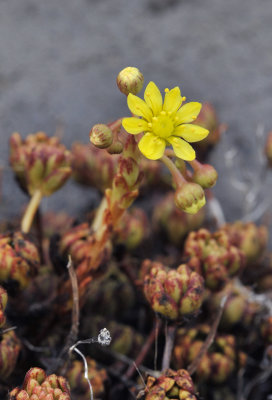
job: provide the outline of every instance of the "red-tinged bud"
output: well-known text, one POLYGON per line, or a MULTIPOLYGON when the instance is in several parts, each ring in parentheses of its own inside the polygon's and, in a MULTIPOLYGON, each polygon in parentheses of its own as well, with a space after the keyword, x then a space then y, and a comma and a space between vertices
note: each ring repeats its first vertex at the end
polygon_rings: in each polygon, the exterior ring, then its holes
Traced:
POLYGON ((130 93, 137 95, 141 90, 143 86, 144 80, 143 74, 140 72, 138 68, 132 67, 127 67, 122 70, 119 73, 116 80, 119 90, 126 95, 130 93))
POLYGON ((182 369, 175 371, 171 369, 166 369, 159 378, 155 378, 150 376, 147 379, 145 390, 136 397, 142 400, 163 400, 168 399, 193 400, 197 400, 194 387, 193 382, 189 374, 186 370, 182 369))
POLYGON ((183 211, 190 214, 195 214, 206 204, 205 196, 204 192, 201 186, 195 183, 186 182, 176 190, 175 195, 175 203, 178 208, 183 211))
POLYGON ((179 320, 185 315, 192 314, 199 310, 202 304, 204 290, 203 279, 198 273, 194 272, 185 264, 179 266, 177 270, 171 269, 157 263, 149 272, 145 277, 144 282, 144 293, 150 305, 154 311, 171 320, 179 320))
POLYGON ((268 133, 265 146, 265 153, 268 163, 271 168, 272 165, 272 131, 268 133))
POLYGON ((192 178, 193 182, 197 183, 198 184, 203 188, 205 189, 213 187, 216 183, 218 175, 217 172, 214 167, 208 164, 204 164, 196 163, 196 166, 192 168, 194 168, 194 172, 192 178))
POLYGON ((92 127, 92 128, 90 132, 90 142, 96 147, 100 149, 104 149, 110 147, 113 141, 113 133, 112 131, 107 125, 103 124, 97 124, 92 127))

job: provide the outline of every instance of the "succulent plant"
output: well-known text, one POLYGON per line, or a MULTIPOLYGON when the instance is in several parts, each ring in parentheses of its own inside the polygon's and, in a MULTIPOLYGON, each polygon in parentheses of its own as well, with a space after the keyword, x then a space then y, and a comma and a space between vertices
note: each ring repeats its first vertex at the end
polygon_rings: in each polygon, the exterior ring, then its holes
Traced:
POLYGON ((174 201, 174 193, 170 192, 155 206, 153 213, 153 223, 156 229, 158 229, 166 233, 166 235, 169 241, 176 245, 180 245, 187 234, 191 231, 200 228, 204 220, 205 213, 204 208, 201 208, 197 214, 189 214, 182 211, 175 206, 174 201))
POLYGON ((184 255, 190 257, 188 265, 202 275, 205 280, 205 284, 209 289, 214 291, 221 290, 226 284, 230 278, 238 275, 244 266, 244 253, 234 245, 232 245, 227 233, 222 230, 220 230, 212 234, 207 229, 201 229, 195 232, 191 232, 186 240, 184 248, 184 255))
POLYGON ((203 279, 197 272, 193 271, 185 264, 180 265, 176 270, 168 268, 156 262, 146 275, 144 279, 144 293, 150 305, 154 311, 171 320, 176 320, 180 319, 186 315, 194 313, 201 307, 204 291, 203 279))
MULTIPOLYGON (((231 335, 219 335, 218 333, 212 345, 200 360, 196 371, 197 375, 200 380, 209 381, 216 383, 221 383, 226 381, 235 369, 238 355, 236 349, 235 337, 231 335)), ((204 342, 211 329, 209 325, 197 325, 196 327, 187 329, 183 328, 179 329, 177 333, 175 346, 174 347, 174 363, 177 368, 186 368, 197 357, 204 342)))
POLYGON ((11 282, 15 282, 19 288, 23 288, 27 286, 31 280, 37 273, 40 260, 38 251, 35 245, 27 239, 25 235, 20 232, 15 232, 13 233, 0 235, 0 282, 7 284, 11 282))
POLYGON ((163 400, 168 399, 191 400, 197 400, 197 396, 195 393, 193 382, 189 374, 186 370, 182 369, 175 371, 171 369, 166 369, 159 378, 157 378, 150 376, 147 379, 145 390, 136 397, 142 400, 163 400))
MULTIPOLYGON (((75 396, 76 400, 90 400, 89 386, 87 381, 84 376, 84 366, 82 362, 78 360, 74 360, 69 368, 67 372, 67 379, 70 385, 71 391, 75 396)), ((91 383, 93 390, 93 394, 95 398, 102 399, 105 395, 106 389, 106 385, 108 378, 106 370, 99 368, 95 360, 91 359, 90 357, 86 357, 87 364, 88 368, 88 377, 91 383)))
POLYGON ((54 374, 47 376, 44 370, 40 368, 35 367, 30 369, 27 373, 25 377, 22 389, 18 388, 13 389, 9 394, 8 400, 71 400, 70 389, 68 384, 65 378, 58 376, 54 374))
POLYGON ((0 378, 3 380, 10 376, 14 370, 16 365, 17 361, 21 348, 21 343, 13 330, 7 332, 2 334, 0 342, 0 378))
POLYGON ((60 188, 64 184, 71 174, 71 170, 70 163, 71 159, 70 152, 59 141, 58 137, 49 137, 43 132, 36 132, 38 133, 28 135, 23 141, 19 133, 15 133, 11 136, 10 143, 10 163, 12 168, 21 187, 32 196, 38 189, 42 194, 42 196, 48 196, 60 188))

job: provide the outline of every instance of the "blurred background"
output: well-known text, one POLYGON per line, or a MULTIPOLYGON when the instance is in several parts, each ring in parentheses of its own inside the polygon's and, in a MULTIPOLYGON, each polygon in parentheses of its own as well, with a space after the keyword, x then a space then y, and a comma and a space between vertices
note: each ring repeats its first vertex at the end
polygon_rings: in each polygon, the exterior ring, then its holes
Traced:
MULTIPOLYGON (((272 88, 272 34, 271 30, 272 10, 271 0, 129 0, 0 0, 0 165, 2 169, 0 216, 14 216, 27 203, 27 198, 14 183, 8 163, 8 140, 11 132, 18 131, 23 135, 41 130, 51 135, 58 130, 68 148, 75 140, 88 143, 89 131, 93 124, 112 120, 127 115, 126 99, 117 89, 115 81, 118 71, 127 66, 136 66, 143 72, 146 82, 155 81, 161 89, 178 85, 189 101, 209 101, 216 107, 220 121, 227 124, 228 128, 221 141, 212 154, 210 160, 220 173, 215 192, 223 206, 227 219, 232 221, 239 216, 244 205, 245 191, 236 183, 232 184, 236 176, 246 181, 247 189, 263 182, 259 157, 263 150, 264 137, 272 128, 271 98, 272 88)), ((88 206, 94 199, 92 192, 71 182, 49 199, 43 199, 42 209, 68 210, 75 216, 80 209, 88 206)), ((268 196, 270 183, 259 187, 257 195, 268 196)))

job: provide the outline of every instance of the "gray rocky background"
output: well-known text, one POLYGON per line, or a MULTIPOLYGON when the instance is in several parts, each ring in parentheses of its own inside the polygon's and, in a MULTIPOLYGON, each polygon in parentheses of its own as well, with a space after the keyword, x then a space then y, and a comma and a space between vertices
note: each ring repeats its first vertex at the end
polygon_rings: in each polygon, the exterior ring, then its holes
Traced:
MULTIPOLYGON (((60 123, 64 128, 63 141, 69 146, 76 140, 88 143, 88 133, 91 126, 95 123, 108 121, 126 114, 126 100, 116 88, 115 79, 118 71, 126 66, 138 66, 144 74, 145 81, 154 80, 161 88, 179 85, 189 100, 211 101, 216 107, 221 121, 226 122, 229 128, 212 159, 220 174, 216 192, 222 202, 228 218, 233 220, 243 204, 243 195, 239 197, 236 190, 230 190, 230 175, 224 171, 223 153, 234 146, 238 149, 240 164, 235 165, 234 174, 254 169, 256 162, 256 147, 261 140, 255 140, 256 129, 267 131, 272 129, 272 34, 271 30, 272 12, 271 0, 52 0, 0 0, 0 164, 4 167, 0 208, 0 217, 15 215, 27 200, 14 183, 8 164, 8 137, 14 131, 19 131, 23 136, 41 129, 52 135, 60 123)), ((92 193, 69 182, 62 190, 43 202, 43 210, 48 208, 69 210, 74 214, 92 200, 92 193)))

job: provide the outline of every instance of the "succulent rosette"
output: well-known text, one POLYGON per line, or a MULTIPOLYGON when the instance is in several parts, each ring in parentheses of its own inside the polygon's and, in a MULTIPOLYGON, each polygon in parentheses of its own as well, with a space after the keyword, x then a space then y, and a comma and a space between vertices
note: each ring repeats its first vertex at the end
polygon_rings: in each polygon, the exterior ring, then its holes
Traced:
POLYGON ((11 136, 10 143, 10 164, 22 188, 32 196, 38 189, 42 194, 42 196, 49 196, 63 185, 70 176, 72 171, 70 166, 71 160, 70 152, 59 141, 58 137, 49 137, 43 132, 36 132, 38 133, 28 135, 23 141, 19 133, 15 133, 11 136))
POLYGON ((237 222, 227 224, 222 227, 221 230, 227 233, 231 244, 239 248, 245 255, 247 264, 252 264, 259 260, 263 254, 268 242, 268 229, 264 226, 258 226, 252 222, 248 222, 236 221, 237 222))
POLYGON ((191 232, 186 240, 184 248, 184 255, 190 257, 188 265, 199 273, 204 277, 206 287, 214 291, 221 290, 226 284, 230 278, 237 276, 244 266, 244 261, 245 257, 243 252, 236 246, 232 245, 227 233, 222 230, 212 233, 205 229, 201 229, 195 232, 191 232))
POLYGON ((186 370, 182 369, 175 371, 171 369, 166 369, 159 378, 157 378, 150 376, 147 379, 145 390, 136 397, 142 400, 162 400, 169 399, 192 400, 197 400, 197 396, 195 393, 193 382, 189 374, 186 370))
POLYGON ((180 265, 176 270, 168 268, 161 264, 155 262, 155 265, 150 268, 144 279, 144 294, 153 310, 169 320, 178 320, 185 316, 185 315, 192 314, 198 311, 202 304, 204 289, 204 282, 202 277, 197 272, 193 271, 185 264, 180 265))
POLYGON ((71 397, 69 385, 65 378, 54 374, 47 376, 44 370, 40 368, 35 367, 30 369, 27 373, 25 377, 24 382, 21 389, 18 387, 12 390, 9 394, 8 400, 71 400, 71 397))
POLYGON ((20 289, 27 286, 31 280, 37 273, 40 261, 38 251, 35 245, 26 238, 25 235, 20 232, 16 232, 9 234, 4 234, 0 235, 0 282, 5 283, 16 282, 20 289))
MULTIPOLYGON (((70 385, 71 391, 77 400, 90 400, 90 392, 88 383, 84 376, 84 366, 82 362, 78 360, 74 360, 69 368, 67 372, 67 379, 70 385)), ((101 399, 105 397, 106 387, 107 382, 108 378, 106 370, 99 368, 95 360, 91 359, 90 357, 86 357, 87 364, 88 368, 88 377, 91 383, 93 390, 93 394, 95 398, 101 399)))
POLYGON ((21 343, 13 330, 7 332, 2 334, 0 342, 0 378, 3 380, 9 377, 13 372, 16 366, 17 361, 21 348, 21 343))
MULTIPOLYGON (((231 335, 217 335, 212 345, 202 357, 198 364, 196 372, 199 380, 210 381, 214 383, 221 383, 226 381, 235 369, 237 360, 237 355, 235 337, 231 335)), ((189 364, 193 362, 198 355, 200 350, 204 343, 206 338, 210 331, 210 325, 199 325, 190 329, 183 328, 179 329, 176 336, 176 340, 174 348, 174 363, 177 368, 186 368, 189 364)))

